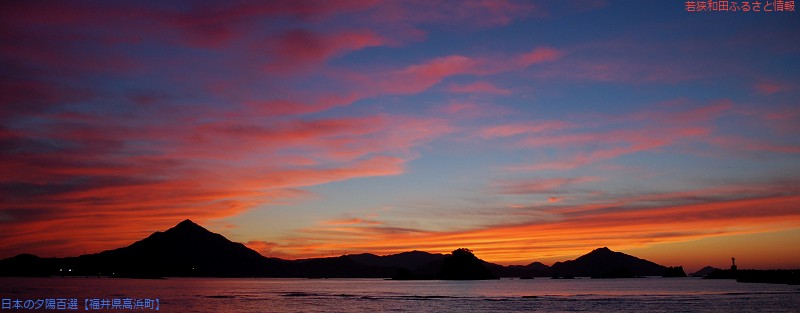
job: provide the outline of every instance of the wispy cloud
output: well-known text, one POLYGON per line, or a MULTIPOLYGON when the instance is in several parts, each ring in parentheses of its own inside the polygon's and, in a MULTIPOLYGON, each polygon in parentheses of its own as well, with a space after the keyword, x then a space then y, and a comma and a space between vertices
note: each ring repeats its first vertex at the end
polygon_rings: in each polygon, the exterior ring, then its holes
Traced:
MULTIPOLYGON (((585 205, 592 210, 579 209, 581 215, 564 215, 559 219, 538 220, 534 222, 515 221, 505 225, 500 224, 484 228, 453 232, 443 232, 420 230, 409 230, 398 232, 367 228, 351 229, 328 229, 307 238, 306 244, 286 247, 286 251, 301 252, 335 250, 368 251, 375 253, 396 253, 412 248, 435 252, 446 252, 466 244, 483 258, 499 262, 520 264, 540 258, 584 253, 598 246, 607 245, 624 249, 658 243, 682 241, 716 236, 788 229, 800 221, 800 215, 793 208, 800 203, 800 197, 779 195, 769 196, 737 197, 733 194, 727 194, 735 199, 696 201, 690 204, 651 206, 641 206, 638 201, 633 200, 624 205, 612 203, 597 203, 585 205), (350 238, 346 241, 338 240, 344 235, 350 238), (328 235, 338 239, 328 240, 328 235)), ((670 197, 666 196, 664 200, 668 202, 670 197)))
POLYGON ((412 118, 378 117, 285 122, 269 126, 223 123, 201 124, 188 131, 171 128, 134 129, 123 120, 97 120, 75 125, 65 121, 51 124, 53 128, 33 131, 7 130, 3 139, 9 149, 3 151, 2 184, 4 225, 2 235, 10 241, 3 249, 12 249, 53 236, 65 238, 59 250, 48 246, 50 253, 73 252, 78 244, 88 251, 125 244, 148 232, 170 226, 177 220, 191 218, 202 221, 236 215, 257 206, 287 198, 305 197, 306 193, 295 188, 361 177, 403 174, 405 162, 414 158, 409 150, 447 132, 446 124, 433 124, 412 118), (107 228, 118 223, 131 230, 108 233, 107 228), (26 218, 28 212, 36 212, 47 208, 49 213, 38 215, 37 219, 26 218), (97 227, 69 226, 75 220, 97 227), (30 229, 50 229, 46 233, 30 229), (111 218, 116 222, 101 221, 111 218))
POLYGON ((533 163, 508 166, 509 170, 567 170, 639 152, 653 151, 688 141, 708 142, 713 140, 713 120, 730 110, 731 103, 724 101, 682 111, 653 111, 633 112, 625 116, 610 116, 603 118, 593 117, 590 122, 580 121, 551 121, 538 123, 497 125, 480 130, 481 136, 487 138, 517 136, 517 149, 553 149, 560 154, 557 160, 544 160, 533 163))
POLYGON ((759 94, 766 95, 771 95, 780 92, 789 90, 791 88, 787 85, 782 83, 770 82, 763 82, 755 83, 754 88, 759 94))
POLYGON ((480 93, 500 95, 506 95, 511 94, 511 90, 505 89, 500 88, 490 83, 486 82, 479 82, 481 81, 463 85, 452 84, 448 87, 448 91, 455 93, 480 93))
POLYGON ((497 193, 504 194, 515 194, 519 195, 526 194, 554 194, 563 193, 562 188, 567 186, 579 184, 587 182, 596 181, 597 177, 576 177, 572 178, 551 178, 535 179, 512 181, 505 181, 495 182, 492 186, 497 193))

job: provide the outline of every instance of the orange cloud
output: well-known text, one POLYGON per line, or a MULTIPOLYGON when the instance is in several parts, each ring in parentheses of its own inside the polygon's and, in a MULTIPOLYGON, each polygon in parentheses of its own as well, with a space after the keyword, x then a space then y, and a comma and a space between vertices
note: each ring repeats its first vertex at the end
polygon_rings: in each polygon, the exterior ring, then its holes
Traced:
POLYGON ((561 197, 548 197, 548 202, 553 203, 560 202, 564 199, 561 197))
POLYGON ((163 230, 188 217, 200 222, 237 215, 254 207, 287 199, 308 197, 308 193, 297 188, 356 178, 402 174, 406 162, 416 157, 412 149, 448 132, 450 127, 445 122, 413 117, 368 116, 342 119, 289 120, 268 125, 224 122, 200 123, 185 130, 183 125, 135 129, 125 121, 111 118, 88 120, 80 124, 70 123, 71 117, 57 117, 45 128, 28 131, 4 130, 0 133, 10 149, 2 151, 5 162, 0 166, 3 202, 0 206, 0 236, 5 239, 0 245, 0 252, 74 255, 127 245, 157 230, 163 230), (45 147, 30 138, 46 138, 56 146, 45 147))
POLYGON ((272 242, 254 240, 244 243, 244 245, 266 257, 275 258, 290 258, 293 256, 284 254, 280 252, 282 245, 272 242))
POLYGON ((372 220, 357 218, 346 218, 348 219, 343 219, 324 221, 320 223, 326 225, 379 225, 383 223, 381 222, 372 220))
POLYGON ((624 249, 659 243, 683 241, 716 236, 780 230, 795 227, 800 220, 800 215, 795 208, 800 204, 800 196, 765 196, 670 206, 646 207, 627 206, 619 207, 613 204, 599 205, 574 217, 568 214, 556 220, 530 221, 455 232, 442 232, 408 229, 393 232, 378 228, 351 228, 329 229, 317 232, 307 231, 303 240, 284 247, 284 251, 300 255, 329 250, 366 251, 382 254, 418 249, 435 252, 445 252, 461 246, 468 246, 485 259, 496 262, 519 264, 542 258, 583 253, 597 247, 606 245, 624 249))

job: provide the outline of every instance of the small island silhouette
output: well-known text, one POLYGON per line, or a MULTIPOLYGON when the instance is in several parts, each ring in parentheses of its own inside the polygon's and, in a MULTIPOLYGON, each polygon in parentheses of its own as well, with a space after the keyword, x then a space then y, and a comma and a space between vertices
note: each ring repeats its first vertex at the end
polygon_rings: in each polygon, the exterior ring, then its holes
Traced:
MULTIPOLYGON (((419 279, 468 280, 496 279, 500 277, 517 277, 529 279, 535 277, 570 278, 579 277, 606 278, 626 278, 647 276, 686 277, 682 267, 667 267, 602 247, 576 259, 557 263, 549 266, 536 262, 523 266, 519 265, 504 266, 481 260, 466 248, 457 249, 448 255, 417 251, 381 256, 366 253, 344 255, 336 257, 289 260, 265 257, 240 243, 233 242, 221 235, 211 232, 188 219, 163 232, 157 232, 126 247, 73 257, 59 258, 41 258, 27 253, 0 260, 0 276, 92 276, 138 278, 183 277, 273 277, 296 278, 391 278, 399 280, 419 279)), ((789 283, 797 283, 798 271, 770 271, 732 270, 716 270, 708 274, 707 278, 734 278, 740 281, 789 283)))

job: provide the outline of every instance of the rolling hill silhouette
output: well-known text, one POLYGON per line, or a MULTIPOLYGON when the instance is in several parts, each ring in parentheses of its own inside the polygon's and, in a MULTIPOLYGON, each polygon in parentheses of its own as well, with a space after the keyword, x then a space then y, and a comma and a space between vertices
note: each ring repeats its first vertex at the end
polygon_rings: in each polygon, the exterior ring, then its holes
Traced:
MULTIPOLYGON (((401 267, 392 278, 396 280, 440 279, 445 280, 475 280, 498 279, 498 275, 487 266, 488 262, 481 260, 474 255, 471 250, 464 248, 460 248, 447 255, 436 254, 438 255, 429 254, 430 262, 421 265, 412 270, 407 267, 401 267)), ((419 256, 424 256, 419 252, 415 252, 419 256)))
POLYGON ((363 254, 348 255, 346 256, 354 261, 365 265, 381 267, 390 267, 405 268, 411 270, 413 270, 435 261, 443 259, 446 255, 442 254, 434 254, 426 252, 414 250, 415 251, 405 252, 397 254, 384 256, 379 256, 367 253, 363 254))
POLYGON ((189 220, 185 220, 163 232, 157 232, 126 247, 76 257, 58 258, 41 258, 27 253, 0 261, 0 276, 102 276, 147 278, 164 277, 287 277, 310 278, 343 277, 467 279, 483 279, 501 277, 548 277, 554 274, 562 275, 603 277, 661 276, 666 267, 605 248, 597 249, 572 261, 559 262, 550 267, 537 262, 526 265, 503 266, 481 260, 471 253, 461 253, 460 249, 449 255, 415 251, 383 256, 365 253, 335 257, 292 260, 265 257, 240 243, 233 242, 221 235, 211 232, 189 220))

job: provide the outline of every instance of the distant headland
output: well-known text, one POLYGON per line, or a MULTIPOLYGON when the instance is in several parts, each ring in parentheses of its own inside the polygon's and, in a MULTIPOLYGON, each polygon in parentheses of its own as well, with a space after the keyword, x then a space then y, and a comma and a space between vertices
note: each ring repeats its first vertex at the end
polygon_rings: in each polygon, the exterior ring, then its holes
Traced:
MULTIPOLYGON (((686 277, 682 267, 668 267, 603 247, 594 250, 574 260, 557 262, 551 266, 536 262, 526 265, 505 266, 484 261, 475 256, 469 249, 460 248, 449 254, 443 254, 413 251, 383 256, 371 254, 349 254, 336 257, 289 260, 265 257, 240 243, 233 242, 221 235, 211 232, 188 219, 163 232, 157 232, 126 247, 73 257, 59 258, 41 258, 28 253, 0 260, 0 276, 95 276, 141 278, 180 277, 271 277, 294 278, 391 278, 401 280, 418 279, 472 280, 506 277, 532 278, 537 277, 564 278, 586 277, 597 278, 627 278, 649 276, 686 277)), ((729 273, 715 271, 708 274, 709 278, 731 278, 729 273)), ((771 272, 771 275, 787 275, 787 273, 771 272)), ((748 272, 752 278, 759 275, 748 272)), ((796 277, 797 270, 789 273, 796 277)))

